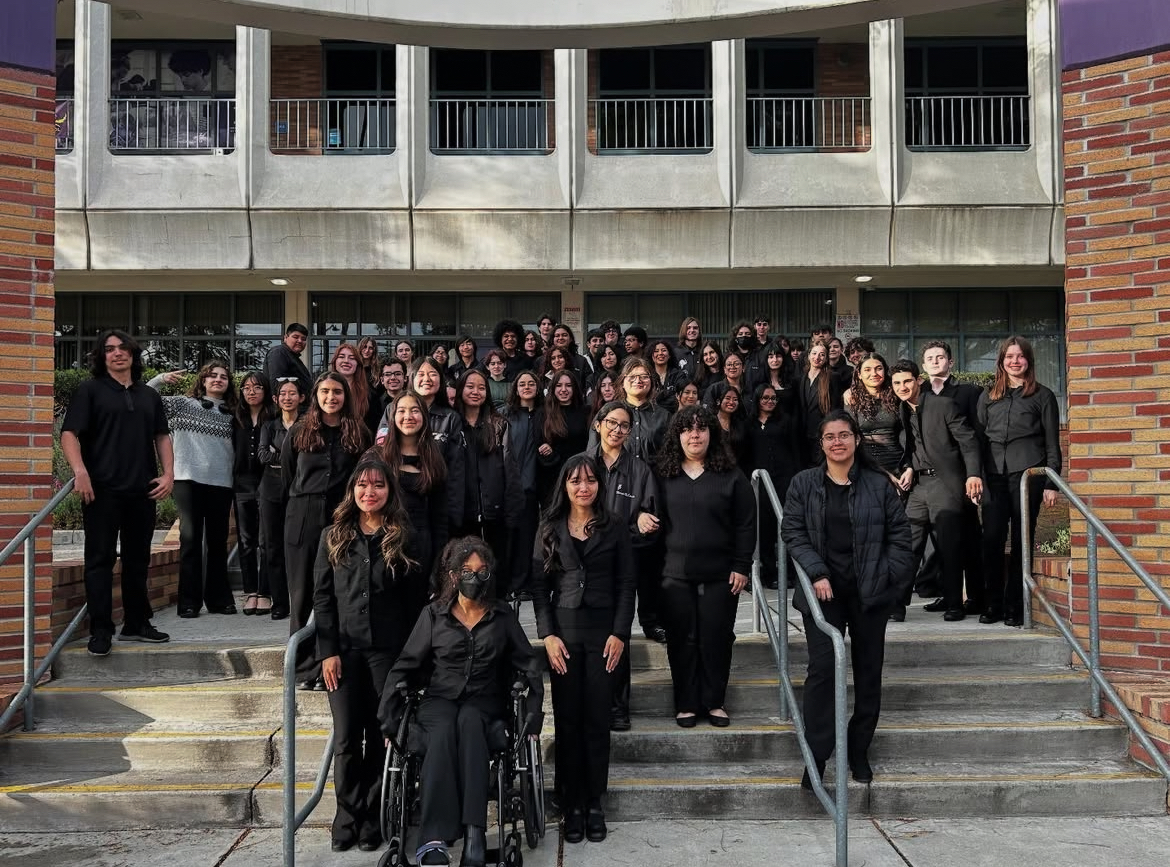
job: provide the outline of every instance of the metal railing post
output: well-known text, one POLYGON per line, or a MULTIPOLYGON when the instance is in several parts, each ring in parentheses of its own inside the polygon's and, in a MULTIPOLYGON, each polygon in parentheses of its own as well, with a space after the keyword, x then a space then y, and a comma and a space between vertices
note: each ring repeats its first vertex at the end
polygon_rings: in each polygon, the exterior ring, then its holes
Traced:
POLYGON ((752 591, 752 615, 753 633, 758 634, 762 631, 762 614, 760 610, 759 590, 756 588, 762 588, 760 549, 760 515, 759 480, 754 472, 750 481, 756 505, 757 519, 755 523, 755 546, 753 555, 751 581, 752 591))
MULTIPOLYGON (((1087 533, 1087 550, 1088 572, 1087 578, 1090 657, 1090 665, 1094 671, 1100 671, 1100 636, 1098 570, 1098 544, 1096 531, 1090 526, 1087 533)), ((1093 717, 1098 718, 1102 717, 1101 690, 1096 680, 1091 680, 1091 699, 1090 712, 1093 717)))
MULTIPOLYGON (((777 614, 779 625, 779 646, 778 650, 779 664, 782 670, 788 671, 790 655, 789 651, 787 601, 788 578, 786 549, 779 537, 779 526, 777 532, 777 614)), ((781 720, 791 720, 795 707, 790 707, 786 691, 781 688, 780 715, 781 720)), ((778 525, 781 516, 776 515, 778 525)))
MULTIPOLYGON (((1032 552, 1032 546, 1029 495, 1029 487, 1031 476, 1030 471, 1022 473, 1019 494, 1020 505, 1021 575, 1027 574, 1031 576, 1032 552)), ((1026 585, 1021 585, 1023 629, 1028 630, 1033 627, 1031 610, 1030 595, 1026 585)))
POLYGON ((282 841, 284 867, 295 867, 296 804, 295 799, 296 773, 296 652, 302 638, 315 632, 315 625, 311 615, 309 623, 290 637, 286 647, 283 669, 283 710, 282 714, 283 736, 282 758, 284 763, 282 841))
MULTIPOLYGON (((35 554, 35 537, 31 535, 24 540, 24 568, 23 572, 24 588, 24 630, 23 667, 24 679, 26 683, 33 683, 35 659, 35 585, 34 576, 35 554)), ((25 702, 23 730, 28 732, 35 730, 35 699, 34 690, 30 690, 25 702)))

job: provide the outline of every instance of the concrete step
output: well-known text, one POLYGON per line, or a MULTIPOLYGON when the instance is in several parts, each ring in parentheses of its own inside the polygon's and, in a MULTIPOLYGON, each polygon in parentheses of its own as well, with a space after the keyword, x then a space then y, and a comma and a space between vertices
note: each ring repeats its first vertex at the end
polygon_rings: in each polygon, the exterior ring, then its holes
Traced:
MULTIPOLYGON (((64 649, 54 666, 54 679, 83 682, 126 681, 160 682, 226 678, 280 678, 283 671, 284 644, 278 642, 288 625, 253 617, 246 622, 262 631, 267 644, 250 644, 237 638, 214 641, 187 640, 155 645, 115 642, 114 653, 102 659, 89 656, 82 641, 64 649)), ((985 632, 929 631, 923 627, 913 632, 889 633, 886 646, 886 666, 892 668, 912 666, 930 670, 969 665, 1069 665, 1070 653, 1062 638, 993 626, 985 632)), ((774 667, 772 650, 764 635, 740 635, 734 646, 733 668, 774 667)), ((665 646, 635 636, 630 651, 634 670, 666 670, 668 666, 665 646)), ((790 653, 790 671, 800 671, 807 665, 807 649, 802 635, 793 629, 790 653)))

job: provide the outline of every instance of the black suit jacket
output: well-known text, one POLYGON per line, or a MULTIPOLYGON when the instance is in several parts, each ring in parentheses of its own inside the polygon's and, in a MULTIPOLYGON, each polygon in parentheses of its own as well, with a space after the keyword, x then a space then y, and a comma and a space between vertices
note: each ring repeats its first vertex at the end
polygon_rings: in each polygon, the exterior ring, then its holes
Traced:
MULTIPOLYGON (((978 405, 983 389, 976 385, 957 381, 954 376, 949 376, 945 381, 941 390, 938 395, 950 398, 955 403, 959 414, 966 419, 975 430, 977 436, 981 438, 982 433, 978 418, 978 405)), ((929 380, 924 386, 924 390, 931 390, 929 380)))
POLYGON ((899 465, 903 468, 914 466, 914 455, 918 453, 921 463, 936 470, 939 475, 962 486, 966 478, 982 476, 981 451, 973 427, 960 413, 954 401, 947 397, 934 394, 925 386, 920 393, 918 410, 921 420, 923 443, 916 442, 911 421, 911 407, 903 401, 900 406, 902 425, 901 439, 903 446, 903 455, 899 465))

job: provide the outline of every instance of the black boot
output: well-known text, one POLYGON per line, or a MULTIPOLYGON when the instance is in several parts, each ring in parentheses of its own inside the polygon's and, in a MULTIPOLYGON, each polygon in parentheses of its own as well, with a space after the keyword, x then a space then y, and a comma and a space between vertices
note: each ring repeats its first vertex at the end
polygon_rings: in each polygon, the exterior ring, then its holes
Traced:
POLYGON ((486 859, 486 837, 485 830, 482 826, 466 825, 465 830, 463 847, 461 859, 461 867, 485 867, 486 859))
MULTIPOLYGON (((806 768, 803 774, 800 785, 802 789, 811 791, 813 787, 807 768, 806 768)), ((818 778, 823 782, 826 761, 815 761, 818 778)))

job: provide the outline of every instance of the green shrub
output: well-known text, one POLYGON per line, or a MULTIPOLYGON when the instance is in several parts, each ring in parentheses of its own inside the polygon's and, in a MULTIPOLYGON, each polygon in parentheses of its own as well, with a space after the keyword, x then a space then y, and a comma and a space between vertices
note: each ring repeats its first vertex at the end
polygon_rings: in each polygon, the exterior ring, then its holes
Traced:
POLYGON ((1071 533, 1069 527, 1061 527, 1056 530, 1054 535, 1051 540, 1038 543, 1036 546, 1037 551, 1043 554, 1050 555, 1068 555, 1071 551, 1071 533))
POLYGON ((986 390, 991 388, 995 380, 995 376, 994 372, 977 373, 958 371, 952 371, 953 376, 958 382, 974 384, 986 390))
MULTIPOLYGON (((70 493, 57 507, 53 513, 52 524, 54 530, 84 530, 83 515, 83 505, 80 495, 76 493, 70 493)), ((177 507, 173 498, 169 497, 157 503, 155 529, 169 529, 178 518, 177 507)))

